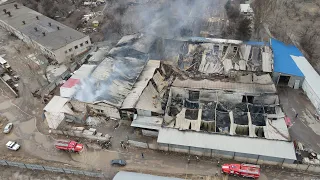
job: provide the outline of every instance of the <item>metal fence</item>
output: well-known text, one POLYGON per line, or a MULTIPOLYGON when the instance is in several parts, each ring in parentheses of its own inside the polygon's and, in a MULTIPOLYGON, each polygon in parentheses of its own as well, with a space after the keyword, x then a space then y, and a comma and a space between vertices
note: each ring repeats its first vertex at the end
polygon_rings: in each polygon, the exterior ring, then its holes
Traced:
POLYGON ((34 170, 40 170, 47 171, 64 173, 68 174, 83 175, 93 177, 106 177, 103 173, 86 171, 72 169, 53 167, 49 166, 45 166, 34 164, 27 164, 18 162, 14 162, 5 160, 0 160, 0 165, 5 166, 10 166, 22 168, 34 170))

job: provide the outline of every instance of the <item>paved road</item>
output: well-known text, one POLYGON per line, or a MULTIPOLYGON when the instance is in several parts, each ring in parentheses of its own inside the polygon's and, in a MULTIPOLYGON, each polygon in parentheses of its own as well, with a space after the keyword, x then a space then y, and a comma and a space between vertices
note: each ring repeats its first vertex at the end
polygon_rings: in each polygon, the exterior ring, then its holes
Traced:
POLYGON ((287 116, 291 118, 293 125, 289 130, 292 140, 296 140, 302 142, 305 146, 314 150, 315 151, 320 153, 320 122, 316 120, 315 115, 315 109, 307 97, 303 94, 302 90, 296 90, 289 88, 279 88, 278 91, 280 99, 280 103, 282 104, 284 111, 287 116), (296 113, 298 113, 298 117, 295 118, 296 113))

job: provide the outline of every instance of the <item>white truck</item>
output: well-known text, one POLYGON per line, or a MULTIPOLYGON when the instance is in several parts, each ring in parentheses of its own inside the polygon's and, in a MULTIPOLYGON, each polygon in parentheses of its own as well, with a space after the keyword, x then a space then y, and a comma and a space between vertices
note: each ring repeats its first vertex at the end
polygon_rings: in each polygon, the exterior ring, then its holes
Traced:
POLYGON ((20 145, 16 142, 12 141, 8 141, 6 145, 8 149, 15 151, 17 151, 20 147, 20 145))

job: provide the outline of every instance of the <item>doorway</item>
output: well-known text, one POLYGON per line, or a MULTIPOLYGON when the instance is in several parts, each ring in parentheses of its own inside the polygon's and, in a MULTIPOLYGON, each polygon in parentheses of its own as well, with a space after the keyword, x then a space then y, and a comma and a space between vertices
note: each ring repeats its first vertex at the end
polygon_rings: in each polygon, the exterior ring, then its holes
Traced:
POLYGON ((290 78, 290 76, 288 76, 280 75, 279 82, 278 80, 278 85, 286 85, 284 86, 288 85, 290 78))

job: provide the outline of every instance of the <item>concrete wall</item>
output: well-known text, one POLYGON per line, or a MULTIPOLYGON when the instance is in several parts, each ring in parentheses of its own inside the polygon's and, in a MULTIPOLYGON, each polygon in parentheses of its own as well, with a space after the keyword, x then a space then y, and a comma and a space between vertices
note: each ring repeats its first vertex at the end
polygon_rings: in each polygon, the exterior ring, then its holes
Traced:
POLYGON ((151 114, 151 111, 147 110, 137 109, 137 114, 141 116, 149 116, 150 118, 151 114))
POLYGON ((156 137, 158 137, 159 132, 157 131, 153 131, 142 129, 142 132, 143 136, 156 137))
POLYGON ((169 147, 168 151, 176 152, 185 153, 189 153, 189 147, 187 147, 176 145, 169 145, 169 147))
POLYGON ((92 109, 98 112, 98 110, 107 116, 112 118, 119 119, 120 119, 120 116, 119 109, 113 106, 108 105, 108 104, 103 103, 100 103, 96 104, 88 104, 89 107, 94 108, 92 109))
POLYGON ((61 48, 54 51, 55 55, 56 55, 56 59, 58 62, 62 62, 65 61, 66 58, 71 58, 72 56, 76 56, 88 50, 88 47, 91 46, 91 42, 89 36, 87 36, 85 37, 74 41, 61 48), (75 46, 78 46, 77 50, 76 48, 75 50, 75 46), (83 45, 84 46, 80 46, 81 42, 83 45), (71 51, 68 50, 72 49, 71 50, 71 51), (87 41, 88 43, 85 42, 87 41))
POLYGON ((147 142, 141 142, 129 140, 130 145, 138 147, 147 148, 156 150, 169 151, 184 153, 202 156, 213 157, 219 157, 227 159, 233 159, 240 162, 264 165, 272 165, 281 166, 285 168, 294 169, 302 171, 306 171, 320 173, 320 166, 309 165, 305 164, 293 164, 295 160, 272 157, 262 156, 250 154, 242 153, 238 153, 227 151, 214 150, 192 147, 188 147, 176 145, 172 145, 159 143, 153 144, 152 145, 147 142))
POLYGON ((262 96, 255 96, 253 100, 253 103, 259 104, 263 103, 261 104, 270 105, 277 104, 278 100, 278 95, 269 95, 265 96, 261 95, 262 96))

